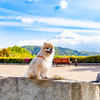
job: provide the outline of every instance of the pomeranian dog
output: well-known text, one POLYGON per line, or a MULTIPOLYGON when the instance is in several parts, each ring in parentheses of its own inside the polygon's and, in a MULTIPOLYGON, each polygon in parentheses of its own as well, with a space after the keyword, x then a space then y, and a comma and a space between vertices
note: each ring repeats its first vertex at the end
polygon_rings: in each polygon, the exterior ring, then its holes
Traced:
POLYGON ((54 51, 55 53, 54 46, 50 43, 44 42, 44 44, 40 51, 34 59, 33 58, 29 65, 29 67, 25 75, 24 76, 24 77, 29 78, 31 77, 39 79, 46 78, 50 78, 48 75, 50 69, 52 65, 52 61, 54 56, 54 51))

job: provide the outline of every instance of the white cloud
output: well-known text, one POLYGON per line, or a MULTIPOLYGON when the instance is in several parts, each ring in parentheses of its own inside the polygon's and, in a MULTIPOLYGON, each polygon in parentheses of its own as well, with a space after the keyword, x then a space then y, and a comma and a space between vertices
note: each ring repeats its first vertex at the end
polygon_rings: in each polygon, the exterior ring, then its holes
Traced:
POLYGON ((4 21, 0 21, 0 25, 3 26, 8 26, 17 27, 15 26, 19 27, 23 27, 30 26, 28 23, 28 25, 20 22, 14 22, 10 21, 12 22, 8 21, 10 22, 4 21))
POLYGON ((29 18, 22 18, 22 22, 25 23, 31 23, 35 21, 33 20, 32 20, 29 18))
POLYGON ((60 1, 60 4, 61 8, 65 9, 65 7, 66 9, 68 4, 65 0, 61 0, 63 1, 60 1))
POLYGON ((84 21, 80 20, 75 20, 67 19, 52 17, 54 18, 44 17, 33 17, 32 20, 42 23, 49 24, 47 25, 60 26, 73 27, 87 28, 89 28, 100 29, 100 22, 84 21))
POLYGON ((38 31, 51 32, 62 32, 60 31, 65 30, 60 28, 47 27, 35 27, 33 28, 26 28, 23 30, 33 30, 38 31))
POLYGON ((15 19, 19 20, 19 19, 24 23, 33 23, 35 21, 33 19, 26 17, 21 17, 19 16, 15 19))
POLYGON ((16 19, 16 17, 10 16, 0 16, 0 19, 8 20, 12 20, 16 19))
MULTIPOLYGON (((17 17, 8 16, 8 17, 0 16, 0 19, 5 19, 6 21, 0 21, 0 25, 3 25, 3 26, 23 26, 24 27, 24 26, 31 26, 31 28, 30 29, 32 29, 33 26, 33 30, 36 30, 34 27, 37 26, 38 28, 37 30, 39 30, 40 26, 42 27, 43 26, 44 28, 43 29, 40 29, 40 31, 45 31, 45 30, 50 31, 50 28, 51 28, 51 30, 54 29, 55 26, 62 26, 62 27, 65 26, 65 27, 76 27, 76 28, 91 28, 91 29, 100 29, 100 22, 92 22, 93 21, 71 20, 71 19, 57 18, 57 17, 50 18, 50 17, 38 17, 38 16, 34 16, 33 17, 31 16, 31 17, 27 17, 27 16, 26 17, 18 16, 17 17), (16 20, 18 21, 18 20, 21 20, 22 22, 16 22, 16 20), (54 27, 52 27, 52 28, 48 26, 51 26, 51 25, 54 26, 54 27), (47 27, 49 27, 49 29, 47 30, 47 27), (34 22, 37 22, 37 23, 34 23, 34 22), (9 21, 10 18, 10 21, 9 21), (12 20, 14 20, 12 21, 12 20), (15 20, 15 21, 14 21, 15 20), (28 24, 27 23, 28 23, 28 24)), ((87 32, 87 33, 90 32, 90 30, 76 30, 76 31, 81 31, 81 32, 84 31, 84 32, 87 32)), ((99 33, 100 30, 95 30, 96 33, 99 33)), ((59 30, 64 30, 64 28, 58 28, 59 30)), ((94 31, 91 30, 91 33, 94 33, 94 31)), ((29 29, 29 28, 28 28, 29 29)), ((56 28, 57 29, 57 28, 56 28)), ((73 30, 72 30, 73 31, 73 30)), ((74 30, 75 31, 75 30, 74 30)))
POLYGON ((70 31, 80 33, 89 33, 100 34, 100 30, 91 30, 79 29, 69 29, 70 31))
MULTIPOLYGON (((33 30, 38 31, 51 32, 60 32, 64 30, 65 30, 65 28, 61 28, 49 27, 41 26, 43 27, 39 27, 27 28, 22 29, 25 30, 33 30)), ((100 30, 92 30, 78 29, 67 29, 69 30, 76 33, 89 33, 92 34, 90 33, 96 34, 94 35, 100 34, 100 30)))
POLYGON ((38 40, 32 39, 31 41, 27 40, 21 41, 19 42, 19 46, 31 45, 35 45, 42 46, 43 44, 46 40, 38 40))

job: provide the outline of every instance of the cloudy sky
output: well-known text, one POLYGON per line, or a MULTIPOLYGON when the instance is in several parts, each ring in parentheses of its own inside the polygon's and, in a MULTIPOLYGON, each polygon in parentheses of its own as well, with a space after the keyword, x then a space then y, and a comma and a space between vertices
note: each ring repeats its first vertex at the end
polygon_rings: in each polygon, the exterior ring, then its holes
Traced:
POLYGON ((100 53, 100 0, 0 0, 0 48, 17 45, 19 46, 26 45, 42 45, 44 41, 48 41, 54 44, 54 46, 58 46, 65 47, 82 51, 99 51, 100 53), (62 40, 56 39, 55 41, 55 39, 58 35, 64 33, 62 32, 66 32, 67 35, 62 36, 62 40), (72 32, 74 36, 75 37, 71 36, 63 41, 64 38, 69 34, 72 32), (59 43, 59 41, 62 41, 62 42, 59 43))

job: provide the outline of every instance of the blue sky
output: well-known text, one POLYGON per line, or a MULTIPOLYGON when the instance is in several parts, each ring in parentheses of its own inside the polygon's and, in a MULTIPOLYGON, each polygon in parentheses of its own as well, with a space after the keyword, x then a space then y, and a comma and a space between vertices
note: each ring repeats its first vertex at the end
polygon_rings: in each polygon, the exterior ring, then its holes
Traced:
POLYGON ((19 46, 26 45, 42 45, 44 41, 49 41, 55 45, 53 46, 58 46, 65 47, 82 51, 98 51, 100 52, 100 6, 100 0, 0 0, 0 48, 17 45, 19 46), (84 38, 81 42, 77 37, 78 42, 76 42, 74 38, 73 41, 77 43, 70 44, 70 41, 68 44, 68 40, 60 42, 63 44, 59 44, 59 40, 54 41, 52 38, 57 36, 57 35, 62 33, 64 30, 68 30, 66 34, 70 34, 70 32, 76 33, 73 35, 79 35, 84 38), (66 41, 66 46, 65 44, 66 41))

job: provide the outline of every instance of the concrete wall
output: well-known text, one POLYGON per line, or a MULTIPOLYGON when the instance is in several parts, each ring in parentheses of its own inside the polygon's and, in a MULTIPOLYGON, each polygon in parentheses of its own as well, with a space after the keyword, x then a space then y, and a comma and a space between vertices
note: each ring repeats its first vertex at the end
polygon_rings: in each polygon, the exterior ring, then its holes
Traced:
POLYGON ((79 82, 64 80, 65 81, 53 80, 42 80, 32 79, 16 78, 1 78, 0 81, 0 100, 99 100, 99 87, 89 82, 79 82))

